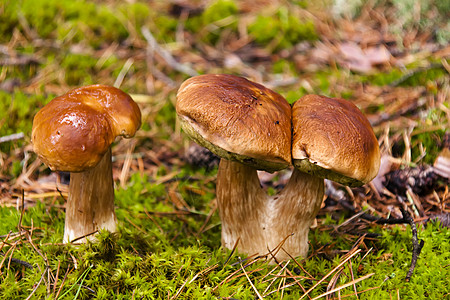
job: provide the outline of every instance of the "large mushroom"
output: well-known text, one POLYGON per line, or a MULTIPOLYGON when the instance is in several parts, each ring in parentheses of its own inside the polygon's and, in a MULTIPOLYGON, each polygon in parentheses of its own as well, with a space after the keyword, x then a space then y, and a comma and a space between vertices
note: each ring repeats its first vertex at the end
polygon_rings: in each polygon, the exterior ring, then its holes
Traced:
POLYGON ((176 109, 183 130, 199 144, 207 148, 222 158, 219 165, 216 191, 220 217, 222 222, 222 245, 230 250, 240 238, 238 250, 248 253, 260 253, 267 250, 268 231, 272 228, 269 220, 272 215, 265 192, 261 188, 256 170, 260 169, 272 172, 283 169, 291 165, 291 107, 283 97, 263 86, 243 78, 231 75, 200 75, 189 79, 183 83, 178 91, 176 109))
MULTIPOLYGON (((370 166, 369 170, 361 168, 355 181, 351 181, 352 185, 369 181, 376 175, 379 162, 379 153, 377 141, 368 122, 357 108, 344 100, 325 100, 330 98, 315 96, 307 96, 298 100, 293 109, 283 97, 261 85, 233 75, 201 75, 186 80, 178 91, 176 109, 182 128, 190 137, 222 158, 219 165, 216 190, 219 212, 222 223, 222 245, 231 250, 236 244, 238 251, 249 254, 263 254, 275 250, 272 254, 279 260, 289 259, 289 256, 305 256, 308 249, 308 236, 309 228, 317 213, 323 198, 325 176, 337 181, 336 174, 347 167, 335 167, 346 160, 362 162, 370 166), (292 165, 291 149, 296 166, 288 183, 276 196, 270 196, 262 189, 257 173, 258 169, 271 172, 283 169, 292 165), (330 151, 341 159, 333 164, 328 161, 320 162, 321 155, 327 156, 330 151), (305 109, 312 98, 313 106, 305 109), (331 122, 327 125, 319 126, 321 122, 331 122), (310 139, 300 139, 305 134, 310 139), (320 117, 321 111, 325 117, 320 117)), ((353 178, 354 173, 344 172, 342 178, 353 178)), ((338 180, 346 185, 348 180, 338 180)))
POLYGON ((106 229, 115 233, 117 221, 114 208, 114 189, 112 173, 111 151, 110 147, 118 135, 127 138, 133 137, 141 122, 141 113, 139 108, 129 95, 116 88, 103 85, 91 85, 72 90, 52 100, 36 114, 33 121, 32 136, 33 149, 41 160, 54 171, 65 171, 70 173, 69 195, 67 200, 64 236, 63 241, 67 243, 76 239, 81 242, 93 233, 101 229, 106 229))

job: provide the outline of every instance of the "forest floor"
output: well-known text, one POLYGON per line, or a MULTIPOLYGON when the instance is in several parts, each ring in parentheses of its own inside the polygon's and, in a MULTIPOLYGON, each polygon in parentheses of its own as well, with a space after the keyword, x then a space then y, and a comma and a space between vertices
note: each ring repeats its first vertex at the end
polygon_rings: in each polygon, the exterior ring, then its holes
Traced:
MULTIPOLYGON (((0 1, 0 233, 0 299, 358 299, 450 299, 450 195, 449 188, 450 166, 450 45, 449 5, 444 1, 372 1, 352 7, 303 1, 242 1, 218 0, 205 5, 200 1, 122 1, 20 0, 13 3, 0 1), (220 233, 221 228, 215 197, 215 183, 218 159, 206 151, 202 160, 190 154, 194 144, 181 131, 174 107, 178 87, 186 78, 205 73, 225 73, 243 76, 277 91, 292 103, 305 94, 317 94, 347 99, 355 104, 368 118, 378 139, 382 155, 380 172, 372 182, 360 188, 348 188, 327 180, 325 198, 310 234, 310 249, 307 257, 271 264, 266 253, 248 257, 221 248, 220 233), (129 93, 138 104, 142 113, 142 126, 134 138, 117 140, 112 149, 116 212, 119 224, 118 233, 100 232, 96 243, 62 244, 69 176, 65 173, 52 173, 34 154, 31 143, 32 117, 49 101, 75 87, 97 83, 116 86, 129 93)), ((286 184, 288 171, 260 174, 261 185, 271 194, 286 184)))

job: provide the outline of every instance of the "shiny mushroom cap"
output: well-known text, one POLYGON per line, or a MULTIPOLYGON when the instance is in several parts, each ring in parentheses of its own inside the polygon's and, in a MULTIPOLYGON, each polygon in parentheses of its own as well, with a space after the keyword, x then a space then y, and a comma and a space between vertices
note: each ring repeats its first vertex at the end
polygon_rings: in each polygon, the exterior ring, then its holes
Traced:
POLYGON ((306 95, 295 102, 292 108, 293 136, 292 152, 293 164, 301 170, 320 177, 327 178, 340 183, 351 186, 359 186, 370 181, 377 175, 380 163, 380 155, 378 143, 371 126, 369 122, 357 107, 346 100, 314 95, 306 95))
POLYGON ((141 124, 141 113, 139 108, 129 95, 116 88, 103 85, 91 85, 72 90, 67 93, 52 100, 36 114, 33 121, 32 138, 34 150, 42 161, 53 170, 73 172, 80 172, 94 167, 101 159, 117 136, 132 137, 141 124))
POLYGON ((218 75, 208 74, 190 78, 181 85, 177 95, 176 110, 183 129, 189 136, 199 144, 207 148, 222 158, 238 161, 256 168, 268 171, 275 171, 285 168, 291 164, 290 146, 291 142, 291 107, 282 96, 267 88, 244 78, 232 75, 218 75))

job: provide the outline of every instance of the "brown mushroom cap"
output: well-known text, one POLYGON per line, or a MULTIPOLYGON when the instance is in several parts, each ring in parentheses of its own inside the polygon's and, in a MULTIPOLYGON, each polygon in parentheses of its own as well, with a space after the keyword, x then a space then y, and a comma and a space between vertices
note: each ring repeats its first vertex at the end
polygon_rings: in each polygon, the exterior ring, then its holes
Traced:
POLYGON ((351 186, 358 186, 368 182, 377 175, 380 163, 380 155, 378 143, 371 126, 369 122, 356 106, 346 100, 314 95, 306 95, 295 102, 292 108, 293 133, 292 156, 294 165, 301 170, 312 174, 351 186))
POLYGON ((290 146, 291 142, 291 108, 287 101, 280 95, 261 85, 250 81, 244 78, 232 75, 218 75, 208 74, 190 78, 181 85, 177 95, 176 111, 184 131, 199 144, 207 148, 221 157, 242 162, 257 168, 272 171, 283 169, 291 164, 290 146))
POLYGON ((34 150, 43 162, 53 170, 73 172, 79 172, 94 167, 101 159, 117 136, 132 137, 140 126, 141 120, 141 114, 139 108, 129 95, 116 88, 103 85, 92 85, 75 89, 52 100, 36 114, 33 121, 32 138, 34 150))

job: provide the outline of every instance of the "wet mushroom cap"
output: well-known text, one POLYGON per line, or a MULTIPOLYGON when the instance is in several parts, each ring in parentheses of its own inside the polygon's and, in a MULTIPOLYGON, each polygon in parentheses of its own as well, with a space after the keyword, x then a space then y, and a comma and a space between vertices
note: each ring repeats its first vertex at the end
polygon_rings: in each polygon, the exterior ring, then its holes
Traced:
POLYGON ((272 171, 283 169, 291 164, 291 155, 290 151, 291 139, 291 108, 287 101, 280 95, 261 85, 240 77, 232 75, 218 75, 208 74, 190 78, 181 85, 177 95, 176 111, 184 131, 199 144, 207 148, 222 158, 239 161, 257 168, 272 171))
POLYGON ((300 170, 350 186, 359 186, 372 180, 378 172, 380 161, 380 154, 377 140, 370 124, 366 118, 354 104, 346 100, 315 95, 307 95, 294 102, 292 109, 293 135, 292 153, 293 163, 300 170))
POLYGON ((101 159, 117 136, 132 137, 140 126, 141 114, 139 108, 129 95, 116 88, 103 85, 92 85, 73 90, 52 100, 37 113, 33 121, 32 138, 34 150, 43 162, 53 170, 72 172, 80 172, 94 167, 101 159))

